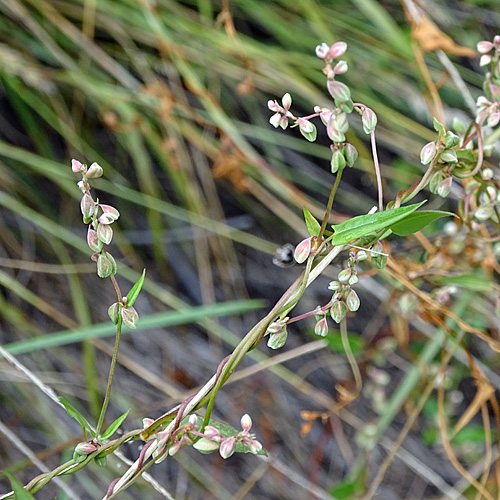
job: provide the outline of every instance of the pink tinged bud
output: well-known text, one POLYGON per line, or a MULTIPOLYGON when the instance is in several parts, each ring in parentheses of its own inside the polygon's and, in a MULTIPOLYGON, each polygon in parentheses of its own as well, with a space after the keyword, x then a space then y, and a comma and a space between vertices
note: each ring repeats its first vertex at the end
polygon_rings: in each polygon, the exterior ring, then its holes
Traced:
POLYGON ((329 283, 328 289, 335 291, 339 290, 341 287, 342 286, 340 282, 336 281, 333 281, 329 283))
POLYGON ((219 449, 219 444, 209 439, 205 438, 200 438, 193 446, 194 448, 202 453, 210 453, 219 449))
POLYGON ((340 323, 345 317, 347 312, 347 309, 345 304, 339 300, 335 300, 330 310, 330 313, 332 318, 336 323, 340 323))
POLYGON ((500 119, 500 114, 499 112, 495 112, 495 113, 490 114, 487 121, 488 126, 493 127, 494 127, 499 123, 500 119))
POLYGON ((288 111, 291 106, 292 102, 291 94, 287 93, 283 96, 282 100, 282 104, 285 111, 285 112, 288 111))
POLYGON ((278 349, 282 347, 286 343, 287 337, 287 329, 285 325, 279 332, 273 333, 270 334, 267 344, 268 347, 272 349, 278 349))
POLYGON ((485 54, 494 48, 494 44, 488 41, 481 41, 477 43, 477 51, 481 54, 485 54))
POLYGON ((451 176, 446 178, 437 186, 436 193, 440 196, 444 198, 446 198, 450 192, 452 185, 453 179, 451 176))
POLYGON ((343 132, 339 131, 336 127, 337 123, 334 116, 332 116, 328 123, 327 128, 327 132, 328 136, 333 142, 337 142, 337 143, 346 141, 345 140, 345 136, 343 132))
POLYGON ((108 315, 114 324, 118 324, 119 318, 120 320, 121 305, 117 302, 111 305, 108 309, 108 315))
POLYGON ((345 158, 343 154, 340 150, 337 150, 333 152, 331 163, 331 172, 334 173, 344 168, 346 163, 345 158))
POLYGON ((81 172, 84 168, 83 164, 77 160, 73 159, 71 161, 72 172, 77 173, 81 172))
POLYGON ((280 120, 279 126, 284 130, 288 127, 288 118, 284 115, 283 115, 280 120))
POLYGON ((226 459, 233 455, 235 451, 236 447, 236 436, 232 436, 225 439, 221 442, 219 451, 222 458, 226 459))
POLYGON ((324 317, 316 323, 314 331, 315 334, 324 337, 328 334, 328 325, 326 317, 324 317))
POLYGON ((262 444, 256 440, 251 440, 249 444, 249 447, 252 454, 258 454, 262 449, 262 444))
POLYGON ((327 57, 330 50, 330 46, 324 42, 321 44, 316 46, 315 51, 317 57, 321 59, 325 59, 327 57))
POLYGON ((113 235, 113 231, 110 225, 102 223, 98 225, 96 233, 99 240, 103 243, 108 245, 111 243, 113 235))
POLYGON ((77 444, 74 451, 80 455, 87 455, 97 450, 99 446, 93 443, 89 442, 82 442, 77 444))
POLYGON ((332 79, 327 79, 327 87, 330 94, 335 100, 339 102, 343 102, 348 101, 351 97, 350 89, 346 85, 342 83, 332 79))
POLYGON ((490 83, 489 85, 489 89, 491 93, 491 95, 494 101, 496 101, 500 100, 500 87, 496 85, 494 85, 490 83))
POLYGON ((92 229, 90 225, 89 226, 87 234, 87 241, 89 248, 95 252, 99 252, 101 251, 103 246, 103 242, 98 238, 98 235, 96 231, 92 229))
POLYGON ((346 283, 348 282, 350 277, 351 277, 351 269, 345 269, 341 271, 338 276, 338 279, 340 283, 346 283))
POLYGON ((247 414, 246 414, 242 416, 241 421, 241 426, 243 430, 247 432, 250 431, 250 430, 252 426, 252 422, 251 417, 247 414))
POLYGON ((430 142, 424 146, 421 150, 420 154, 421 164, 426 165, 432 161, 436 155, 437 151, 436 145, 435 142, 430 142))
POLYGON ((316 109, 315 108, 315 112, 320 112, 320 118, 326 127, 334 115, 335 114, 333 110, 329 109, 321 108, 320 110, 316 111, 316 109))
POLYGON ((136 329, 139 320, 139 316, 136 310, 132 307, 126 307, 121 309, 121 314, 123 323, 129 328, 132 329, 136 329))
POLYGON ((493 40, 493 42, 496 47, 500 47, 500 35, 496 35, 493 40))
POLYGON ((100 207, 103 212, 111 216, 116 220, 119 218, 120 214, 118 210, 114 207, 109 205, 103 204, 99 204, 100 207))
POLYGON ((82 198, 80 205, 83 217, 84 223, 89 223, 92 218, 96 212, 96 203, 88 193, 85 193, 82 198))
POLYGON ((144 430, 145 429, 151 425, 154 421, 154 419, 150 418, 143 418, 142 420, 144 430))
POLYGON ((492 205, 482 205, 478 207, 479 208, 475 211, 474 216, 475 218, 480 221, 484 221, 490 218, 494 213, 494 209, 492 205))
POLYGON ((356 148, 351 144, 347 143, 344 148, 343 150, 343 154, 345 158, 346 162, 349 167, 352 167, 355 163, 358 157, 358 152, 356 148))
POLYGON ((346 299, 346 305, 348 309, 352 312, 357 311, 359 308, 360 304, 360 300, 358 296, 354 290, 351 290, 348 295, 346 299))
POLYGON ((190 415, 188 420, 188 424, 192 430, 193 429, 196 427, 198 419, 196 415, 192 414, 193 415, 190 415))
POLYGON ((297 122, 301 133, 308 141, 313 142, 316 140, 317 135, 317 131, 315 125, 308 120, 303 118, 298 118, 297 122))
POLYGON ((81 193, 85 193, 86 189, 85 184, 83 180, 82 180, 77 183, 78 188, 83 192, 81 193))
POLYGON ((117 269, 116 262, 112 255, 107 252, 103 252, 99 254, 97 262, 97 273, 99 277, 104 278, 108 277, 115 274, 117 269))
POLYGON ((492 104, 491 103, 485 96, 479 96, 476 101, 476 105, 479 109, 483 109, 488 106, 492 104))
POLYGON ((103 169, 98 164, 94 162, 89 168, 86 174, 85 174, 87 178, 98 178, 102 176, 103 174, 103 169))
POLYGON ((342 57, 345 53, 347 49, 347 44, 344 42, 340 41, 335 43, 330 47, 329 55, 333 58, 337 58, 342 57))
POLYGON ((278 112, 282 109, 281 108, 275 100, 269 100, 267 104, 269 110, 276 112, 278 112))
POLYGON ((346 61, 342 60, 338 62, 333 69, 333 72, 337 75, 346 73, 348 70, 348 65, 346 61))
POLYGON ((312 237, 310 237, 305 239, 297 245, 294 255, 296 262, 300 264, 307 260, 309 256, 311 251, 312 237))
POLYGON ((381 253, 383 250, 382 242, 378 241, 372 246, 371 258, 371 262, 374 267, 378 269, 383 269, 387 262, 387 256, 381 253))
POLYGON ((204 434, 208 439, 212 439, 216 438, 220 436, 220 431, 216 428, 212 426, 208 425, 209 426, 206 426, 204 430, 204 434))
POLYGON ((479 62, 480 66, 485 66, 489 64, 492 60, 492 56, 490 55, 488 55, 484 54, 486 55, 482 55, 479 62))
POLYGON ((276 333, 283 329, 286 325, 286 320, 287 322, 288 318, 285 318, 285 320, 281 320, 274 322, 270 324, 266 331, 269 335, 270 334, 276 333))
POLYGON ((375 130, 377 123, 377 117, 375 113, 369 108, 365 108, 365 109, 362 114, 362 123, 365 134, 369 134, 375 130))
POLYGON ((270 124, 276 128, 280 125, 281 119, 282 117, 280 113, 278 112, 271 116, 271 117, 269 120, 270 124))

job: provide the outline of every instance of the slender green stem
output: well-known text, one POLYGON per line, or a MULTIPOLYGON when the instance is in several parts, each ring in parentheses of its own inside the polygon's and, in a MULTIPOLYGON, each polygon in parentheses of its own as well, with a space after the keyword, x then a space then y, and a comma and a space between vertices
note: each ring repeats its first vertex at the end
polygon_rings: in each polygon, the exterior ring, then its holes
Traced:
POLYGON ((329 197, 324 217, 322 223, 320 231, 318 235, 318 245, 321 244, 321 239, 323 235, 326 228, 327 223, 329 219, 336 191, 339 185, 342 175, 342 169, 338 171, 334 185, 332 187, 329 197))
POLYGON ((111 392, 111 388, 115 371, 119 345, 121 335, 121 331, 122 323, 120 318, 117 324, 117 328, 115 340, 115 344, 109 372, 107 387, 104 401, 101 410, 98 422, 96 429, 96 435, 98 439, 102 428, 104 420, 105 415, 109 402, 111 392))
POLYGON ((354 376, 356 385, 356 396, 361 392, 362 384, 362 379, 358 364, 357 363, 349 342, 347 331, 347 322, 345 318, 343 318, 340 323, 341 338, 343 346, 354 376))

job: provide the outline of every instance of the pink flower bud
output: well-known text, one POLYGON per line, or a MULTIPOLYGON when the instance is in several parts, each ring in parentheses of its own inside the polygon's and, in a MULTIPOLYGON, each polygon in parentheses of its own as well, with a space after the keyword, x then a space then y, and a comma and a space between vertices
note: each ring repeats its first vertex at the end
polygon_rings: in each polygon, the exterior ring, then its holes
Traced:
POLYGON ((488 86, 492 96, 493 100, 496 101, 500 100, 500 87, 491 83, 490 82, 488 86))
POLYGON ((113 223, 116 219, 112 214, 107 213, 103 213, 97 220, 97 221, 99 224, 100 225, 108 225, 113 223))
POLYGON ((349 167, 352 167, 355 163, 358 157, 358 152, 356 148, 350 143, 347 143, 344 148, 343 150, 343 154, 345 158, 346 162, 349 167))
POLYGON ((151 425, 155 420, 151 418, 147 418, 147 417, 142 419, 143 427, 145 429, 151 425))
POLYGON ((346 299, 346 305, 349 310, 353 312, 358 310, 360 305, 360 300, 357 294, 354 290, 351 289, 346 299))
POLYGON ((103 169, 98 164, 94 162, 89 168, 86 174, 87 179, 88 178, 98 178, 102 176, 103 174, 103 169))
POLYGON ((230 437, 226 438, 221 442, 219 451, 222 458, 226 459, 233 455, 234 452, 236 447, 236 439, 235 435, 230 437))
POLYGON ((252 439, 249 444, 250 450, 252 454, 256 454, 260 452, 262 449, 262 444, 256 440, 252 439))
POLYGON ((276 112, 277 112, 281 111, 281 108, 275 100, 269 100, 267 104, 269 110, 276 112))
POLYGON ((287 93, 283 96, 282 100, 282 104, 285 111, 285 112, 288 111, 291 106, 292 102, 291 94, 287 93))
POLYGON ((209 453, 219 449, 219 444, 209 439, 205 438, 200 438, 193 446, 194 448, 202 453, 209 453))
POLYGON ((421 164, 426 165, 432 161, 436 155, 437 151, 436 144, 435 142, 428 142, 421 150, 420 154, 421 164))
POLYGON ((317 335, 324 337, 328 334, 328 325, 326 317, 324 317, 318 321, 315 326, 314 333, 317 335))
POLYGON ((121 314, 123 322, 128 328, 132 329, 136 329, 139 320, 139 316, 137 312, 134 308, 135 307, 125 307, 121 309, 121 314))
MULTIPOLYGON (((113 231, 110 225, 102 223, 98 225, 96 233, 99 240, 103 243, 109 245, 111 242, 113 235, 113 231)), ((104 214, 99 218, 100 219, 104 214)))
POLYGON ((197 417, 195 414, 191 414, 193 415, 190 415, 188 420, 188 424, 191 429, 193 429, 196 427, 198 418, 197 417))
POLYGON ((112 206, 104 204, 99 204, 100 207, 103 212, 104 213, 108 214, 114 217, 114 220, 117 220, 119 218, 120 214, 118 210, 112 206))
POLYGON ((449 176, 444 179, 438 186, 436 190, 436 193, 440 196, 444 198, 446 198, 450 192, 452 187, 453 177, 449 176))
POLYGON ((81 442, 77 444, 75 448, 75 452, 81 455, 87 455, 94 452, 95 451, 99 448, 99 445, 91 442, 81 442))
POLYGON ((487 121, 488 126, 493 127, 494 127, 499 123, 500 119, 500 114, 499 112, 495 112, 495 113, 490 114, 487 121))
POLYGON ((340 150, 335 150, 332 155, 331 164, 331 172, 334 173, 344 168, 346 163, 345 158, 343 154, 340 150))
POLYGON ((484 54, 485 54, 494 48, 494 44, 488 41, 481 41, 477 43, 477 49, 479 53, 484 54))
POLYGON ((344 41, 340 41, 335 43, 330 47, 329 55, 333 58, 337 58, 342 57, 345 53, 347 49, 347 45, 344 41))
POLYGON ((96 212, 96 204, 89 193, 84 193, 80 205, 81 210, 83 217, 84 223, 89 223, 92 218, 96 212))
POLYGON ((314 142, 317 136, 317 131, 315 125, 308 120, 303 118, 298 118, 297 122, 301 133, 309 142, 314 142))
POLYGON ((333 69, 333 71, 336 75, 339 74, 343 74, 347 72, 348 68, 347 62, 343 60, 342 60, 338 62, 333 69))
POLYGON ((340 323, 341 320, 346 316, 347 310, 346 305, 342 302, 339 300, 335 300, 330 310, 330 313, 332 318, 336 323, 340 323))
POLYGON ((87 236, 87 241, 89 248, 95 252, 100 252, 102 249, 103 243, 99 239, 96 231, 91 228, 90 224, 88 229, 87 236))
POLYGON ((297 245, 294 255, 295 260, 300 264, 307 260, 311 251, 312 241, 312 237, 310 237, 305 239, 297 245))
POLYGON ((367 134, 369 134, 375 130, 377 123, 377 117, 375 113, 370 108, 366 107, 365 108, 362 114, 362 121, 364 132, 367 134))
POLYGON ((241 426, 243 430, 247 432, 250 431, 250 430, 252 426, 252 422, 251 417, 247 414, 246 414, 242 416, 241 421, 241 426))
POLYGON ((325 59, 327 57, 330 50, 330 46, 324 42, 321 44, 316 46, 315 51, 317 57, 321 59, 325 59))
POLYGON ((489 64, 492 60, 492 56, 490 55, 488 55, 484 54, 486 55, 482 55, 479 62, 480 66, 485 66, 489 64))
POLYGON ((82 171, 84 169, 84 165, 80 162, 78 160, 72 159, 71 162, 72 170, 74 173, 78 173, 82 171))
POLYGON ((213 439, 220 436, 220 431, 216 428, 212 426, 208 425, 207 425, 204 430, 204 435, 209 439, 213 439))
POLYGON ((336 101, 343 102, 350 100, 351 95, 349 87, 342 83, 332 79, 327 79, 327 87, 330 94, 336 101))
POLYGON ((272 126, 276 128, 280 125, 282 115, 278 112, 276 113, 270 117, 269 121, 272 126))
POLYGON ((500 35, 496 35, 493 40, 493 42, 496 47, 500 47, 500 35))
POLYGON ((112 255, 107 252, 103 252, 98 255, 97 264, 97 273, 99 277, 104 278, 108 277, 115 274, 117 269, 116 263, 112 255))

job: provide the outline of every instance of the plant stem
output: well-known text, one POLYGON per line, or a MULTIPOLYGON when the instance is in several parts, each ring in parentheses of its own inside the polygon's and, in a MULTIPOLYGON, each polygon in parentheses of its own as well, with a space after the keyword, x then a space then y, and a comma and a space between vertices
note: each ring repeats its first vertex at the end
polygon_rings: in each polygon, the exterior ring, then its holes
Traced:
POLYGON ((104 401, 101 410, 98 422, 96 429, 96 437, 98 438, 101 431, 104 420, 105 415, 109 402, 114 373, 115 371, 119 345, 121 335, 121 331, 122 323, 120 318, 117 324, 117 328, 115 340, 115 344, 109 372, 107 387, 104 401))
POLYGON ((340 182, 342 174, 343 169, 338 171, 334 185, 332 187, 329 197, 325 213, 320 230, 318 236, 317 245, 321 244, 321 239, 323 235, 326 228, 326 225, 329 219, 334 199, 336 191, 340 182))

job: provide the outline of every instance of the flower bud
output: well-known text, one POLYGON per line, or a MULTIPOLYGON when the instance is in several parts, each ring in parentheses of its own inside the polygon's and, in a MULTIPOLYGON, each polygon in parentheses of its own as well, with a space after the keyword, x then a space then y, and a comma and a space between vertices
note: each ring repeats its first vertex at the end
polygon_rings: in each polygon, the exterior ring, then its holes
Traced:
POLYGON ((458 161, 456 151, 452 149, 445 149, 440 155, 440 159, 445 162, 448 163, 455 163, 458 161))
POLYGON ((485 96, 479 96, 476 101, 476 105, 479 109, 480 110, 485 108, 492 104, 485 96))
POLYGON ((337 323, 339 323, 345 318, 347 311, 346 305, 341 301, 339 300, 335 300, 337 301, 334 301, 332 306, 330 310, 330 314, 333 320, 337 323))
POLYGON ((476 211, 475 210, 474 216, 477 220, 482 221, 484 221, 490 218, 494 213, 494 209, 492 205, 480 205, 476 211))
POLYGON ((358 283, 359 280, 357 275, 355 271, 353 269, 353 272, 350 277, 348 281, 349 286, 350 285, 353 285, 357 283, 358 283))
POLYGON ((291 94, 287 93, 282 97, 282 104, 285 111, 285 112, 288 111, 291 106, 292 102, 291 94))
POLYGON ((429 183, 429 188, 432 193, 435 193, 439 185, 444 179, 444 174, 441 170, 436 172, 431 176, 429 183))
POLYGON ((477 43, 477 51, 481 54, 485 54, 494 48, 494 44, 488 41, 481 41, 477 43))
POLYGON ((331 290, 337 291, 338 290, 342 287, 341 283, 338 281, 331 281, 329 284, 328 289, 331 290))
POLYGON ((340 131, 338 127, 337 128, 338 123, 335 119, 335 115, 331 115, 331 116, 328 122, 327 128, 327 132, 328 136, 333 142, 337 142, 337 143, 345 141, 345 137, 344 133, 340 131))
POLYGON ((436 143, 434 142, 428 142, 421 150, 420 154, 421 164, 426 165, 431 162, 434 158, 437 152, 436 143))
POLYGON ((252 439, 249 444, 249 447, 252 454, 258 454, 262 449, 262 444, 256 440, 254 439, 252 439))
POLYGON ((242 416, 241 421, 241 426, 244 431, 249 432, 252 426, 252 422, 251 417, 247 414, 246 414, 242 416))
POLYGON ((335 66, 332 71, 336 74, 343 74, 347 72, 348 70, 348 65, 346 61, 342 60, 340 60, 335 66))
POLYGON ((277 112, 281 111, 281 108, 275 100, 269 100, 267 104, 269 110, 276 112, 277 112))
POLYGON ((318 321, 315 326, 314 333, 317 335, 324 337, 328 334, 328 325, 326 317, 324 317, 318 321))
POLYGON ((346 299, 346 305, 348 309, 352 312, 357 311, 359 308, 360 304, 360 300, 357 294, 354 290, 351 289, 346 299))
POLYGON ((343 83, 337 81, 332 79, 327 79, 327 87, 330 94, 335 100, 339 102, 343 102, 348 101, 351 97, 351 93, 349 87, 343 83))
POLYGON ((344 41, 340 41, 335 43, 330 47, 329 54, 329 56, 335 59, 336 58, 342 57, 345 53, 347 49, 347 45, 344 41))
POLYGON ((92 229, 91 225, 90 224, 88 229, 87 236, 87 241, 89 248, 95 252, 99 252, 102 250, 103 244, 98 237, 97 233, 96 231, 92 229))
POLYGON ((317 131, 315 125, 308 120, 302 118, 298 118, 297 122, 301 133, 308 141, 313 142, 316 140, 317 135, 317 131))
POLYGON ((121 305, 117 302, 111 305, 108 309, 108 315, 114 324, 118 324, 119 318, 120 320, 121 305))
POLYGON ((312 237, 310 237, 305 239, 297 245, 294 255, 296 262, 300 264, 307 260, 311 251, 312 241, 312 237))
POLYGON ((207 425, 204 430, 204 435, 209 439, 215 440, 217 441, 218 440, 214 438, 219 438, 220 436, 220 431, 216 428, 213 426, 207 425))
POLYGON ((96 212, 96 204, 89 193, 84 193, 80 205, 81 211, 83 216, 83 220, 85 224, 89 223, 96 212))
POLYGON ((151 418, 146 417, 142 419, 143 429, 145 429, 151 425, 155 420, 151 418))
POLYGON ((226 438, 221 442, 219 452, 222 458, 226 459, 233 455, 235 451, 236 447, 236 439, 235 435, 230 437, 226 438))
POLYGON ((363 129, 366 134, 369 134, 375 130, 377 123, 377 117, 375 113, 370 108, 366 107, 365 108, 362 114, 362 121, 363 129))
POLYGON ((493 170, 490 168, 484 168, 481 172, 480 174, 482 179, 487 181, 492 179, 494 174, 493 170))
POLYGON ((134 307, 130 306, 132 307, 125 307, 121 309, 121 315, 123 323, 129 328, 132 329, 136 329, 139 320, 139 316, 137 312, 134 307))
POLYGON ((97 273, 99 277, 104 278, 108 277, 115 274, 117 269, 116 262, 112 255, 104 251, 98 255, 97 266, 97 273))
POLYGON ((479 64, 481 66, 485 66, 489 64, 492 60, 492 56, 490 55, 486 55, 486 54, 481 56, 479 64))
POLYGON ((340 150, 337 150, 333 152, 331 163, 331 171, 332 173, 336 173, 337 171, 342 170, 345 166, 346 162, 345 158, 343 154, 340 150))
POLYGON ((387 262, 387 256, 381 253, 383 250, 382 242, 378 241, 372 246, 371 250, 374 252, 371 252, 371 262, 374 267, 378 269, 383 269, 387 262))
POLYGON ((85 174, 87 178, 98 178, 102 176, 103 174, 103 170, 101 166, 100 166, 95 162, 93 163, 92 163, 88 170, 86 174, 85 174))
POLYGON ((270 117, 269 122, 273 127, 277 128, 280 124, 282 116, 278 111, 277 113, 276 113, 270 117))
POLYGON ((94 452, 95 451, 99 448, 99 445, 91 442, 81 442, 76 445, 74 452, 80 455, 87 455, 94 452))
POLYGON ((487 125, 490 127, 494 127, 499 123, 500 119, 500 114, 499 112, 496 112, 492 113, 488 116, 487 125))
POLYGON ((500 35, 495 35, 494 39, 493 40, 494 45, 498 48, 499 46, 500 48, 500 35))
POLYGON ((325 59, 327 57, 330 50, 330 46, 324 42, 321 44, 316 46, 315 51, 317 57, 321 59, 325 59))
POLYGON ((346 144, 343 149, 343 154, 345 158, 346 162, 349 167, 352 167, 356 161, 358 157, 358 152, 356 148, 350 143, 346 143, 346 144))
POLYGON ((286 342, 287 338, 287 329, 285 324, 278 332, 270 334, 267 344, 268 347, 272 349, 278 349, 282 347, 286 342))
POLYGON ((446 148, 450 148, 460 143, 460 139, 457 135, 450 131, 447 131, 444 136, 445 140, 445 146, 446 148))
POLYGON ((341 283, 347 283, 351 275, 351 269, 345 269, 341 271, 338 276, 338 281, 341 283))
POLYGON ((194 448, 202 453, 210 453, 218 449, 219 449, 219 444, 209 439, 205 438, 200 438, 193 446, 194 448))
POLYGON ((83 171, 84 169, 84 165, 80 162, 78 160, 72 159, 71 162, 72 170, 74 173, 78 173, 83 171))
POLYGON ((447 177, 437 186, 436 193, 437 194, 442 197, 445 198, 447 197, 451 190, 453 179, 450 175, 449 177, 447 177))
POLYGON ((188 419, 188 424, 191 429, 193 429, 196 427, 198 420, 198 419, 197 415, 193 414, 191 414, 188 419))
POLYGON ((356 258, 357 262, 361 262, 367 259, 368 257, 368 256, 367 252, 363 250, 359 250, 356 255, 356 258))
POLYGON ((97 228, 96 234, 99 240, 103 243, 108 245, 111 243, 113 235, 113 231, 110 225, 106 224, 100 223, 97 228))

